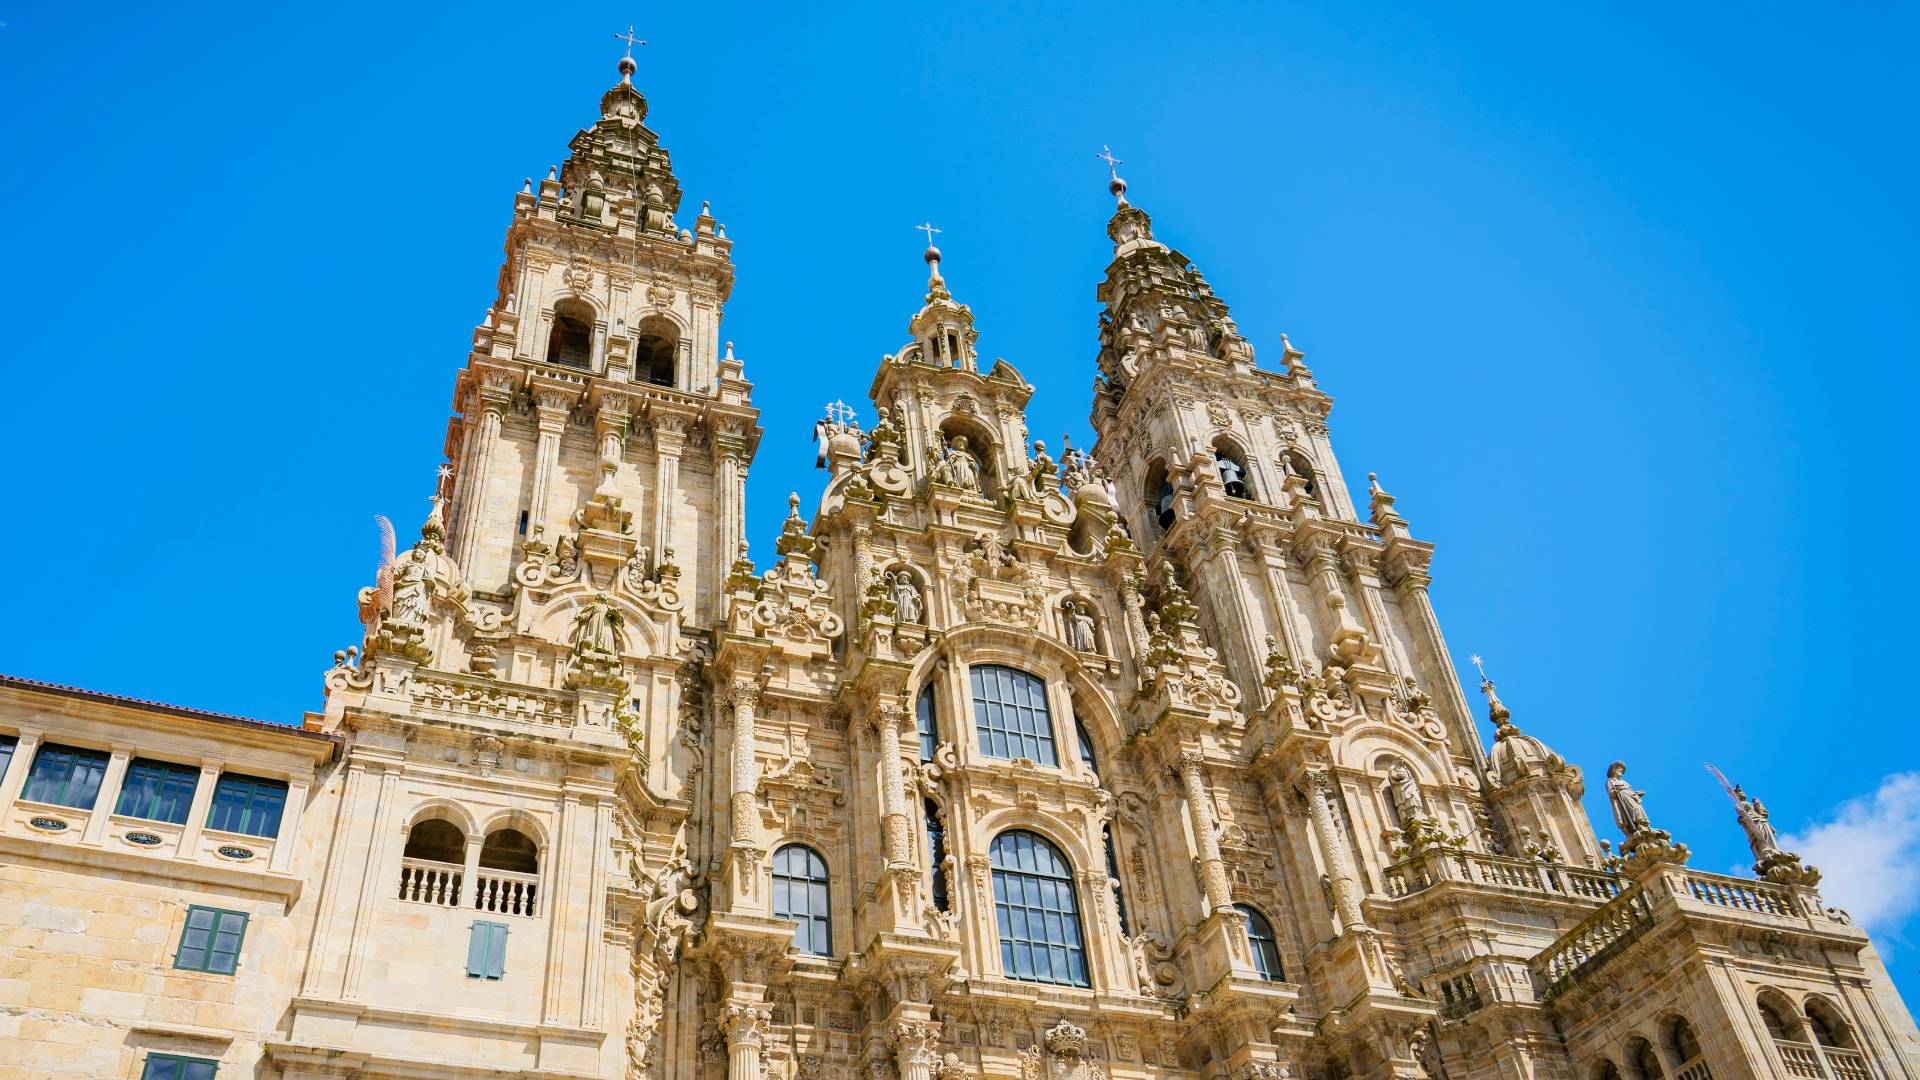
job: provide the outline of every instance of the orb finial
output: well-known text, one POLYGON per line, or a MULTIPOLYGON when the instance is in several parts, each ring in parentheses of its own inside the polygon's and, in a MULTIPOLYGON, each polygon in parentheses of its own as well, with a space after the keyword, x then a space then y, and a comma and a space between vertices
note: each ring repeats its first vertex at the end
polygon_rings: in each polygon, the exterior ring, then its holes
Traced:
POLYGON ((637 38, 634 33, 634 27, 630 25, 625 34, 616 33, 613 37, 626 43, 626 49, 625 54, 618 63, 618 69, 622 77, 622 82, 628 82, 638 68, 631 54, 634 46, 639 45, 643 46, 647 44, 645 40, 637 38))
POLYGON ((1095 156, 1108 164, 1110 176, 1109 191, 1122 206, 1126 205, 1125 192, 1127 188, 1126 182, 1117 175, 1117 165, 1125 162, 1113 156, 1109 146, 1103 144, 1103 151, 1095 156))

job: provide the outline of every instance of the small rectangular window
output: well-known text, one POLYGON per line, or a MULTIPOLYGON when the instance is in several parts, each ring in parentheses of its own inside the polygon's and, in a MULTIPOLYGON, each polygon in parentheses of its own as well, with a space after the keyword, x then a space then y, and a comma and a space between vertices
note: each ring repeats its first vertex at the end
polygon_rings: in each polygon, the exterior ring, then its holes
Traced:
POLYGON ((523 536, 526 535, 529 521, 529 511, 523 510, 519 513, 518 522, 518 533, 523 536))
POLYGON ((0 778, 4 778, 15 752, 18 740, 16 736, 0 736, 0 778))
POLYGON ((188 817, 199 776, 198 768, 172 763, 145 759, 137 759, 130 763, 115 810, 119 815, 184 825, 188 817))
POLYGON ((504 976, 504 954, 508 928, 507 924, 483 921, 476 921, 472 924, 466 973, 471 977, 497 980, 504 976))
POLYGON ((168 1054, 150 1053, 145 1060, 140 1080, 213 1080, 217 1073, 218 1063, 209 1059, 186 1057, 168 1054))
POLYGON ((245 913, 195 905, 189 908, 175 960, 175 968, 221 974, 235 974, 249 916, 245 913))
POLYGON ((287 785, 282 781, 232 774, 222 774, 217 783, 207 825, 210 829, 270 838, 277 836, 287 793, 287 785))
POLYGON ((109 758, 107 752, 56 744, 44 744, 37 753, 22 796, 24 800, 89 810, 94 806, 109 758))

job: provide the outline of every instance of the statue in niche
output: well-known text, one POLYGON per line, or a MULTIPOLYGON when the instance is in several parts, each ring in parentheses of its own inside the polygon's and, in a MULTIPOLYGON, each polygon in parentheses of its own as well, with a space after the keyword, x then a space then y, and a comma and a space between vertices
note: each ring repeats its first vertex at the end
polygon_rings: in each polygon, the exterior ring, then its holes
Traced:
POLYGON ((1069 646, 1080 652, 1097 653, 1096 624, 1086 604, 1068 600, 1064 612, 1069 646))
POLYGON ((1626 767, 1623 761, 1614 761, 1607 770, 1607 791, 1616 824, 1628 839, 1652 829, 1651 822, 1643 804, 1645 792, 1633 788, 1625 778, 1626 767))
POLYGON ((945 482, 974 494, 980 493, 980 467, 968 448, 968 439, 964 436, 954 436, 942 457, 938 470, 940 478, 945 482))
POLYGON ((921 595, 910 572, 905 569, 889 574, 889 597, 896 606, 896 618, 903 623, 919 623, 923 621, 924 607, 921 595))
POLYGON ((1424 817, 1424 809, 1418 782, 1409 768, 1402 762, 1394 761, 1388 771, 1388 793, 1394 809, 1403 827, 1424 817))
POLYGON ((625 650, 624 618, 605 595, 601 594, 588 601, 574 619, 571 646, 575 656, 594 655, 618 658, 625 650))

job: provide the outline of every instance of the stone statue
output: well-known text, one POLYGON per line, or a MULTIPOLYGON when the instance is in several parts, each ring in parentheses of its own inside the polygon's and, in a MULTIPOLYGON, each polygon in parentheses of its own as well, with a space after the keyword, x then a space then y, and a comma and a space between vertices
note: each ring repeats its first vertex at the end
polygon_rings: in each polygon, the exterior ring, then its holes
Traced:
POLYGON ((920 593, 908 571, 903 570, 889 574, 889 597, 895 603, 897 619, 903 623, 918 623, 923 620, 924 607, 920 593))
POLYGON ((1635 790, 1625 778, 1626 767, 1624 762, 1616 761, 1610 765, 1607 771, 1607 791, 1616 823, 1624 835, 1629 839, 1642 832, 1652 830, 1651 823, 1643 804, 1644 791, 1635 790))
POLYGON ((1098 653, 1095 622, 1086 604, 1069 601, 1066 607, 1068 637, 1069 645, 1077 651, 1091 653, 1098 653))
POLYGON ((1389 797, 1403 827, 1425 816, 1419 785, 1411 771, 1402 762, 1394 761, 1388 771, 1389 797))
POLYGON ((573 623, 571 647, 575 655, 595 655, 618 658, 625 650, 624 618, 605 595, 601 594, 588 601, 581 609, 573 623))
POLYGON ((428 612, 428 590, 425 569, 420 563, 410 558, 403 563, 395 574, 395 581, 390 618, 396 625, 415 627, 424 626, 428 612))
POLYGON ((978 494, 980 490, 979 464, 967 448, 968 444, 965 436, 954 436, 942 458, 940 469, 943 479, 947 482, 966 491, 978 494))

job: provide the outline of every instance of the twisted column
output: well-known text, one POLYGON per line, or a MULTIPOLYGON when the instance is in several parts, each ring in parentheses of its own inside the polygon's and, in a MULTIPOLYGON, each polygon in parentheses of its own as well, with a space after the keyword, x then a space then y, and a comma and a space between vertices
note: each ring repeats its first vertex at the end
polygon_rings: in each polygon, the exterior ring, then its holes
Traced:
POLYGON ((1360 909, 1352 857, 1332 809, 1331 776, 1326 769, 1312 769, 1307 774, 1305 795, 1312 824, 1327 870, 1333 896, 1334 913, 1341 932, 1352 927, 1366 925, 1360 909))
POLYGON ((1201 863, 1205 897, 1209 911, 1228 908, 1233 904, 1218 840, 1208 808, 1210 803, 1203 770, 1203 754, 1198 749, 1186 748, 1179 751, 1177 770, 1183 786, 1201 863))
POLYGON ((905 792, 905 772, 900 751, 900 728, 907 711, 894 703, 879 706, 875 716, 881 760, 883 831, 886 855, 889 865, 895 867, 910 865, 912 850, 910 820, 905 792))

